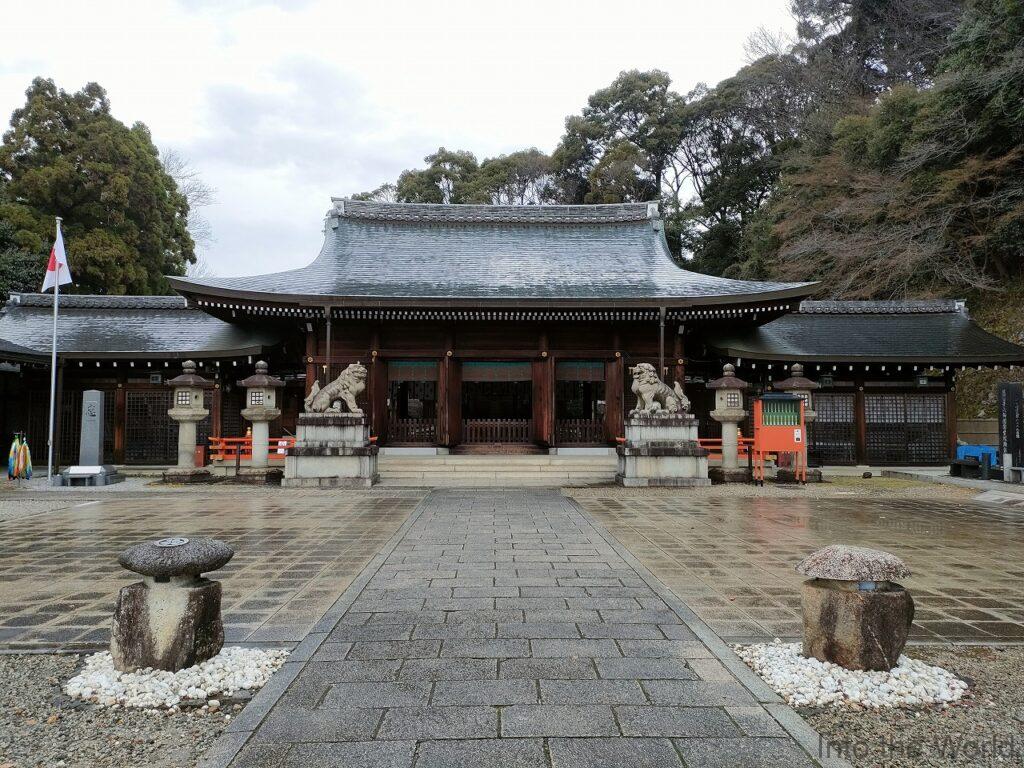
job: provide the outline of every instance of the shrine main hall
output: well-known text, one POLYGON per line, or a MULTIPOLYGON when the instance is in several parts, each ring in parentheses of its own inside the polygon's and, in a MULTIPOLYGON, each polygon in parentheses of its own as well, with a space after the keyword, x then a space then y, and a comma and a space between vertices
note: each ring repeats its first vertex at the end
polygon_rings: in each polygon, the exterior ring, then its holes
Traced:
MULTIPOLYGON (((105 391, 105 459, 114 464, 162 465, 175 462, 177 429, 167 416, 172 394, 166 384, 189 358, 214 385, 205 394, 210 414, 199 426, 198 439, 244 435, 242 381, 262 359, 284 383, 280 419, 271 425, 271 436, 292 435, 304 398, 314 382, 334 379, 349 363, 362 362, 370 374, 360 401, 379 447, 424 452, 582 452, 613 447, 633 402, 628 368, 645 361, 684 386, 705 437, 721 434, 712 418, 713 391, 705 388, 731 362, 753 397, 787 376, 794 362, 817 384, 809 446, 811 459, 826 464, 937 464, 947 462, 956 440, 955 372, 962 367, 1024 365, 1024 349, 985 332, 971 320, 964 302, 949 300, 859 302, 816 300, 817 284, 733 280, 686 271, 671 257, 657 205, 521 206, 393 204, 335 199, 325 219, 323 248, 308 266, 270 274, 224 278, 169 278, 176 296, 61 296, 57 452, 61 465, 77 463, 82 391, 105 391)), ((33 447, 45 456, 52 298, 47 294, 12 294, 0 315, 0 425, 5 433, 25 430, 33 447)))

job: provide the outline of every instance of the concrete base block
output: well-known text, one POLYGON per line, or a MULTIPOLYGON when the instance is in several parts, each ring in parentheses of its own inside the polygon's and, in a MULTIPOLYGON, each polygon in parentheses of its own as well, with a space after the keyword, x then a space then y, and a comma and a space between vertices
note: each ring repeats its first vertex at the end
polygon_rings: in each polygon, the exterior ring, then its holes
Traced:
POLYGON ((708 471, 709 477, 713 483, 717 484, 732 483, 750 483, 752 480, 752 474, 750 469, 746 468, 737 468, 727 469, 720 467, 711 467, 708 471))
POLYGON ((617 474, 615 479, 617 484, 624 487, 707 487, 711 485, 711 479, 699 477, 631 477, 617 474))
POLYGON ((631 416, 625 423, 625 442, 616 447, 617 465, 616 484, 628 487, 692 487, 709 485, 707 452, 697 443, 697 420, 688 413, 662 416, 631 416))
POLYGON ((223 648, 224 636, 221 614, 221 582, 187 577, 163 582, 146 576, 144 581, 130 584, 119 591, 114 613, 110 647, 116 669, 124 672, 149 667, 162 670, 175 671, 196 665, 216 655, 223 648))
POLYGON ((208 469, 195 467, 191 468, 174 467, 163 472, 162 481, 169 484, 180 484, 203 483, 216 482, 208 469))
POLYGON ((379 475, 374 475, 370 477, 337 477, 285 478, 282 482, 282 487, 295 488, 342 488, 357 489, 370 488, 379 481, 379 475))
POLYGON ((231 482, 239 484, 256 485, 280 485, 282 481, 283 471, 280 467, 240 467, 238 471, 231 482))
POLYGON ((379 481, 377 465, 379 449, 370 443, 368 419, 364 414, 301 414, 298 419, 296 443, 285 459, 283 487, 368 488, 379 481))

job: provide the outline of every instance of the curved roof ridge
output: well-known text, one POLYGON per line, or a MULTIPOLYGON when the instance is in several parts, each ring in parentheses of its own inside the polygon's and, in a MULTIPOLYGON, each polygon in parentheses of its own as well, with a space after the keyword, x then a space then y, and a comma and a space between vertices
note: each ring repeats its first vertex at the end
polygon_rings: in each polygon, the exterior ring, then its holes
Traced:
POLYGON ((333 207, 329 215, 351 218, 392 221, 475 223, 518 223, 541 224, 584 223, 612 223, 642 221, 659 217, 657 203, 651 202, 590 205, 514 205, 391 203, 354 200, 345 198, 332 198, 333 207))
MULTIPOLYGON (((62 294, 60 298, 60 309, 184 309, 188 306, 186 299, 178 295, 111 295, 89 294, 62 294)), ((8 304, 12 306, 53 307, 53 294, 15 292, 10 294, 8 304)))
POLYGON ((964 300, 956 299, 906 299, 902 300, 805 300, 801 302, 799 311, 804 314, 924 314, 965 313, 966 308, 964 300))

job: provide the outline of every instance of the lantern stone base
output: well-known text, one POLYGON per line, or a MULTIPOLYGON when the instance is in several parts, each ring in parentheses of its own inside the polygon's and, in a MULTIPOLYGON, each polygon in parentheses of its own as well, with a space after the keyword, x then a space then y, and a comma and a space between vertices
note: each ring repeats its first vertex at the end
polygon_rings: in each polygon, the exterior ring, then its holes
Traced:
POLYGON ((377 466, 378 448, 369 442, 369 422, 365 414, 335 413, 303 413, 298 418, 296 441, 285 460, 283 487, 366 488, 379 481, 377 466))
POLYGON ((810 579, 802 584, 802 607, 804 632, 803 655, 837 664, 851 670, 888 671, 896 665, 907 640, 914 615, 914 603, 910 594, 899 584, 878 581, 877 589, 869 591, 856 590, 856 582, 810 579))
POLYGON ((144 581, 131 584, 120 590, 115 607, 110 647, 115 668, 123 672, 149 667, 162 670, 177 671, 200 663, 216 655, 223 648, 224 636, 221 614, 221 582, 199 578, 183 577, 160 581, 146 576, 144 581))
POLYGON ((170 484, 208 483, 213 481, 212 475, 208 469, 196 467, 174 467, 165 471, 162 476, 162 482, 170 484))
POLYGON ((689 414, 667 414, 663 415, 630 415, 625 424, 625 442, 617 447, 618 463, 616 483, 626 487, 689 487, 709 485, 707 452, 697 443, 697 419, 689 414))
MULTIPOLYGON (((775 479, 777 483, 786 484, 795 484, 797 481, 793 469, 779 467, 776 472, 775 479)), ((806 473, 806 483, 819 483, 823 482, 823 476, 820 469, 807 468, 806 473)))
POLYGON ((736 483, 750 483, 752 480, 752 474, 750 469, 745 467, 739 468, 726 468, 718 466, 709 468, 708 473, 713 484, 736 483))
POLYGON ((282 482, 283 472, 280 467, 240 467, 231 481, 238 484, 257 485, 280 485, 282 482))

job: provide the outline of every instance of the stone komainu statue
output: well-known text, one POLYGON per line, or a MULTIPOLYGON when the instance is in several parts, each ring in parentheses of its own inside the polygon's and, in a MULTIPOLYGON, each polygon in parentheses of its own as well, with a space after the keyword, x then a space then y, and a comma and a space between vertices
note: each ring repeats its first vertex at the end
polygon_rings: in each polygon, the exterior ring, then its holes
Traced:
POLYGON ((659 378, 654 367, 648 363, 640 363, 629 369, 633 379, 631 390, 637 397, 637 405, 630 415, 658 415, 666 412, 670 414, 690 411, 690 403, 677 381, 672 389, 659 378))
POLYGON ((362 414, 363 410, 357 406, 356 398, 366 389, 367 371, 366 367, 357 362, 348 366, 337 378, 321 389, 318 381, 314 382, 311 391, 304 401, 305 411, 313 413, 342 413, 342 402, 346 406, 348 411, 354 414, 362 414))

